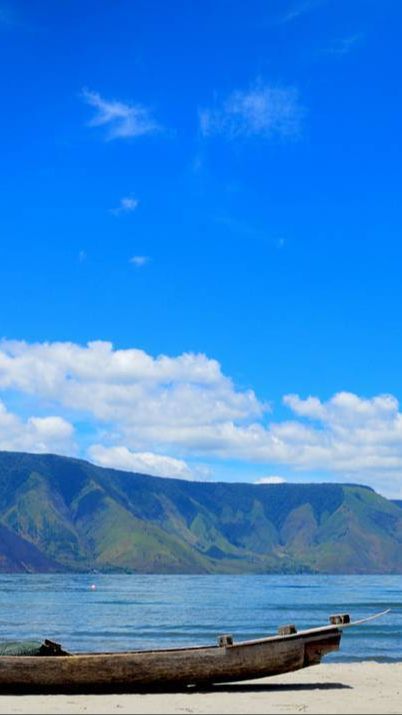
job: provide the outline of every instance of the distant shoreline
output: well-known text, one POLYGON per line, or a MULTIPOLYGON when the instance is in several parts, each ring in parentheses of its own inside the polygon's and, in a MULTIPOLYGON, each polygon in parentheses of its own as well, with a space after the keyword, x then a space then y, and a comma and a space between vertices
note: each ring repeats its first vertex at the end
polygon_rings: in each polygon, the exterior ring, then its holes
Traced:
POLYGON ((370 661, 363 661, 358 663, 322 664, 279 676, 252 681, 215 686, 205 690, 172 693, 79 695, 2 695, 0 701, 2 712, 26 715, 33 713, 44 715, 63 713, 94 715, 110 713, 151 715, 156 714, 188 713, 207 714, 218 713, 229 714, 292 713, 369 715, 394 715, 402 713, 402 662, 392 663, 381 663, 370 661))

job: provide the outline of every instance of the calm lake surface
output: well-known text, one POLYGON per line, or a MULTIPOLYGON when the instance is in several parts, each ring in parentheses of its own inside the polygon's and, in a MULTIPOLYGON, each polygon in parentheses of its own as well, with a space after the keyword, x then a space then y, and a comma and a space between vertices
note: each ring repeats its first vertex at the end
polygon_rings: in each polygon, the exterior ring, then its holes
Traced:
POLYGON ((0 575, 0 639, 41 639, 46 637, 59 642, 68 650, 81 651, 120 650, 195 644, 213 644, 220 633, 233 633, 235 640, 256 638, 275 633, 278 625, 294 623, 300 628, 326 624, 331 613, 347 612, 356 620, 390 607, 392 612, 378 620, 344 632, 339 653, 326 656, 325 661, 374 659, 380 661, 402 661, 402 576, 372 576, 250 575, 222 576, 69 574, 65 575, 14 575, 0 575))

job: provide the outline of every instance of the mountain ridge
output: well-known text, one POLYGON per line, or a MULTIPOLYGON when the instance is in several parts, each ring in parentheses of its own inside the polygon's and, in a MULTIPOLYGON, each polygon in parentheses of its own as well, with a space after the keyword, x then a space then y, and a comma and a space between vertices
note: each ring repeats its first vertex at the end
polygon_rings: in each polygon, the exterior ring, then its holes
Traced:
POLYGON ((296 484, 261 484, 217 482, 194 482, 140 474, 96 466, 84 460, 51 454, 33 454, 21 452, 0 452, 0 570, 51 571, 104 571, 157 573, 402 573, 402 513, 400 506, 376 493, 372 488, 356 484, 312 483, 296 484), (26 558, 19 558, 22 550, 26 558))

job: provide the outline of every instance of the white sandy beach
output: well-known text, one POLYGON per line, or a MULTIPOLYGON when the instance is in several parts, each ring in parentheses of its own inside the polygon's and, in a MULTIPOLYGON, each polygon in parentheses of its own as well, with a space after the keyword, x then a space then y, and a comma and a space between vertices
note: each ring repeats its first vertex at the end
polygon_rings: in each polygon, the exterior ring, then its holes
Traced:
POLYGON ((39 714, 45 715, 82 713, 86 715, 113 713, 124 714, 221 713, 245 714, 274 713, 358 714, 379 715, 402 714, 402 663, 386 664, 365 662, 356 664, 323 664, 284 675, 236 684, 217 686, 206 691, 149 694, 89 695, 8 695, 0 696, 0 713, 39 714))

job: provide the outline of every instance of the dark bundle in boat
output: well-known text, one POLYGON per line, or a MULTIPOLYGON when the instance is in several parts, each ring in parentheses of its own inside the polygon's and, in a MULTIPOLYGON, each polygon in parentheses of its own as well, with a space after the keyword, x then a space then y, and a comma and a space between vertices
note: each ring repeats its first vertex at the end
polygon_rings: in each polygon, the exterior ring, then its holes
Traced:
POLYGON ((294 625, 281 626, 276 635, 255 640, 236 642, 231 635, 219 636, 217 645, 110 653, 85 653, 69 654, 58 644, 51 641, 18 643, 10 642, 0 647, 0 692, 127 692, 200 686, 266 677, 296 670, 319 663, 324 655, 339 649, 343 629, 366 622, 384 614, 380 614, 352 623, 347 613, 330 617, 329 625, 298 631, 294 625))
POLYGON ((24 641, 10 641, 0 642, 0 656, 66 656, 70 654, 62 649, 61 645, 50 640, 46 639, 43 641, 30 640, 24 641))

